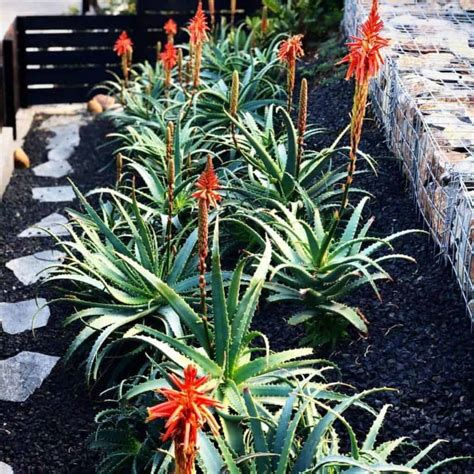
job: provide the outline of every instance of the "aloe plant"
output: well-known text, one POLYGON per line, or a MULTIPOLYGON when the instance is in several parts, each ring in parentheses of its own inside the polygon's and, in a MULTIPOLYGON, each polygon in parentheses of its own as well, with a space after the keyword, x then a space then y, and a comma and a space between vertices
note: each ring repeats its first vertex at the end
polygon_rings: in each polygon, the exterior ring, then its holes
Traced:
MULTIPOLYGON (((303 192, 312 201, 322 208, 332 203, 342 192, 334 187, 345 178, 346 174, 344 165, 332 169, 331 161, 334 156, 345 151, 346 147, 338 146, 343 134, 339 136, 331 146, 320 151, 305 150, 300 163, 298 155, 298 132, 287 112, 279 106, 275 111, 282 117, 284 133, 280 135, 274 119, 274 106, 267 113, 265 124, 262 128, 249 113, 242 114, 241 119, 237 120, 228 114, 229 120, 242 132, 238 137, 239 149, 248 171, 241 176, 234 172, 234 181, 231 185, 237 194, 255 204, 268 206, 273 201, 287 203, 300 200, 303 192)), ((322 131, 310 126, 305 135, 305 140, 322 131)), ((232 146, 230 139, 227 146, 232 146)), ((353 187, 353 191, 359 191, 353 187)))
MULTIPOLYGON (((80 320, 85 324, 69 348, 67 358, 80 349, 88 348, 86 370, 88 379, 96 379, 102 364, 112 348, 111 342, 121 339, 124 333, 138 322, 146 322, 152 327, 158 327, 169 334, 179 336, 183 334, 179 319, 171 307, 144 275, 148 273, 160 276, 171 287, 183 294, 190 293, 197 287, 198 279, 195 274, 192 253, 197 240, 197 232, 193 231, 185 238, 178 236, 175 243, 184 238, 180 249, 176 254, 166 255, 166 246, 157 234, 153 225, 143 218, 139 205, 133 197, 127 211, 117 194, 112 194, 112 203, 102 204, 100 216, 76 189, 79 198, 85 210, 85 214, 72 210, 68 211, 73 223, 68 226, 70 238, 59 243, 67 255, 66 263, 57 266, 48 278, 49 283, 61 283, 66 293, 64 299, 72 303, 76 309, 66 320, 66 325, 80 320)), ((124 364, 134 365, 125 359, 124 364)))
MULTIPOLYGON (((259 406, 283 403, 295 382, 287 382, 294 376, 296 381, 303 377, 317 377, 322 370, 315 367, 320 361, 311 357, 313 349, 303 348, 280 352, 271 352, 266 336, 251 330, 251 325, 270 266, 272 248, 268 242, 253 275, 247 278, 243 272, 245 260, 240 262, 229 278, 225 280, 221 268, 218 233, 220 225, 216 222, 213 241, 211 274, 212 312, 211 319, 207 323, 176 290, 151 272, 141 270, 143 275, 178 316, 185 330, 183 337, 172 337, 164 332, 139 324, 124 336, 144 341, 162 353, 163 361, 178 369, 194 362, 203 372, 215 379, 218 384, 215 396, 229 406, 230 412, 240 413, 244 405, 240 390, 245 386, 259 398, 259 406), (263 345, 256 344, 259 339, 263 341, 263 345)), ((148 390, 162 386, 163 382, 161 377, 136 387, 126 396, 130 398, 148 390)), ((126 257, 132 267, 136 267, 136 263, 126 257)))
POLYGON ((302 310, 289 319, 289 323, 293 325, 305 323, 308 333, 306 342, 310 341, 314 344, 331 343, 340 336, 347 323, 363 333, 367 332, 367 321, 361 312, 343 302, 344 298, 362 286, 368 285, 380 296, 376 282, 383 280, 389 280, 391 276, 383 269, 382 264, 389 260, 400 259, 414 262, 413 258, 402 254, 392 253, 391 242, 416 230, 401 231, 384 238, 370 237, 369 232, 374 219, 370 219, 362 224, 363 209, 369 198, 363 198, 354 210, 341 233, 331 236, 317 208, 313 207, 313 218, 308 222, 297 217, 297 205, 290 209, 275 201, 274 206, 277 210, 260 212, 265 218, 258 217, 259 211, 248 218, 252 225, 245 228, 264 246, 264 239, 252 229, 255 223, 269 237, 273 247, 273 264, 270 281, 266 286, 274 293, 267 299, 272 302, 291 302, 302 306, 302 310), (389 254, 383 254, 383 250, 389 250, 389 254), (346 322, 341 325, 341 320, 346 322))

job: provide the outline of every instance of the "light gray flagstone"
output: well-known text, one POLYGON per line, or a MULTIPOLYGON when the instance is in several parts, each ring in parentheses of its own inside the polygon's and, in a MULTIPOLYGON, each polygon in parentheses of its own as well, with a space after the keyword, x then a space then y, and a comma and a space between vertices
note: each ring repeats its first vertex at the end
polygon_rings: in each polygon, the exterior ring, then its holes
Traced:
POLYGON ((0 322, 5 333, 12 334, 17 334, 26 331, 43 327, 47 325, 50 315, 50 311, 46 300, 42 298, 38 298, 14 303, 0 303, 0 322))
POLYGON ((50 160, 46 162, 33 168, 33 172, 36 176, 56 178, 60 178, 66 176, 72 172, 73 170, 67 160, 57 161, 52 161, 50 160))
POLYGON ((73 190, 71 186, 57 186, 55 187, 38 187, 32 189, 33 199, 38 200, 41 202, 69 202, 75 200, 75 195, 73 190))
POLYGON ((54 250, 48 250, 11 260, 6 265, 7 268, 14 272, 15 276, 25 285, 29 285, 34 283, 40 279, 46 277, 49 272, 47 269, 54 264, 62 262, 65 256, 64 253, 54 250))
POLYGON ((21 232, 18 237, 22 238, 33 237, 49 237, 50 235, 48 231, 57 236, 64 236, 69 234, 67 230, 64 225, 68 223, 68 219, 65 217, 57 213, 54 213, 47 216, 37 223, 21 232))
POLYGON ((0 462, 0 474, 14 474, 14 472, 10 465, 7 464, 3 462, 0 462))
POLYGON ((0 361, 0 401, 21 402, 26 401, 35 390, 40 387, 45 379, 50 373, 60 358, 33 352, 24 351, 13 357, 0 361))

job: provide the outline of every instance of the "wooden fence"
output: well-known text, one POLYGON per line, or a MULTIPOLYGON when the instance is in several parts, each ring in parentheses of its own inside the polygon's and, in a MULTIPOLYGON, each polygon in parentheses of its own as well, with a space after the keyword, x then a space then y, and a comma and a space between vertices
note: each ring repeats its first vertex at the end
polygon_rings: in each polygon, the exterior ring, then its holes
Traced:
MULTIPOLYGON (((2 106, 0 110, 0 125, 15 127, 15 116, 18 108, 38 104, 81 102, 86 100, 90 95, 91 88, 110 77, 109 71, 119 72, 119 59, 112 50, 114 42, 121 31, 126 30, 134 41, 134 61, 154 60, 157 40, 164 42, 166 38, 162 28, 167 19, 171 17, 183 28, 195 10, 196 1, 180 0, 137 0, 137 15, 109 16, 104 15, 96 16, 83 15, 73 16, 35 16, 17 17, 8 31, 2 43, 3 67, 3 91, 0 95, 2 106)), ((255 10, 260 4, 260 0, 239 0, 238 5, 240 17, 255 10)), ((216 0, 216 9, 219 15, 228 15, 230 0, 216 0)), ((87 10, 88 2, 84 0, 83 7, 87 10)))

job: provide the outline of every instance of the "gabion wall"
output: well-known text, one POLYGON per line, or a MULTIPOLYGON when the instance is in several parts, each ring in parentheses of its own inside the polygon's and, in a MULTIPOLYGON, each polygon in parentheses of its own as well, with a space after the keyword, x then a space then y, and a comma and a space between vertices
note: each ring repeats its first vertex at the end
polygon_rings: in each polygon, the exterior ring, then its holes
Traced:
MULTIPOLYGON (((474 11, 467 11, 470 2, 463 0, 453 2, 400 0, 380 0, 380 9, 386 28, 384 34, 392 40, 385 64, 377 80, 372 81, 371 98, 373 109, 386 134, 389 145, 397 156, 402 159, 404 172, 412 185, 412 190, 420 211, 442 254, 451 264, 461 288, 471 320, 474 321, 474 264, 473 259, 474 219, 472 198, 474 190, 474 11)), ((359 25, 365 20, 371 3, 364 0, 346 0, 343 26, 348 36, 357 35, 359 25)))

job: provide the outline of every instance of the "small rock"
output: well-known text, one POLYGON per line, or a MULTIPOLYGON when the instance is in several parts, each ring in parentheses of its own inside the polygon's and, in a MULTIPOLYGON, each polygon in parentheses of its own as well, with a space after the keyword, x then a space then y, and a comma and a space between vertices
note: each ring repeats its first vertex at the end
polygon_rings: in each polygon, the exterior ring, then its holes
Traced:
POLYGON ((109 109, 116 104, 116 101, 114 97, 104 94, 96 94, 92 100, 96 100, 101 106, 103 110, 107 110, 109 109))
POLYGON ((87 104, 87 108, 90 113, 95 114, 99 114, 103 112, 105 110, 104 109, 100 102, 95 98, 92 98, 87 104))
POLYGON ((18 167, 29 168, 30 166, 30 160, 28 156, 21 147, 14 150, 14 159, 15 163, 18 167))

